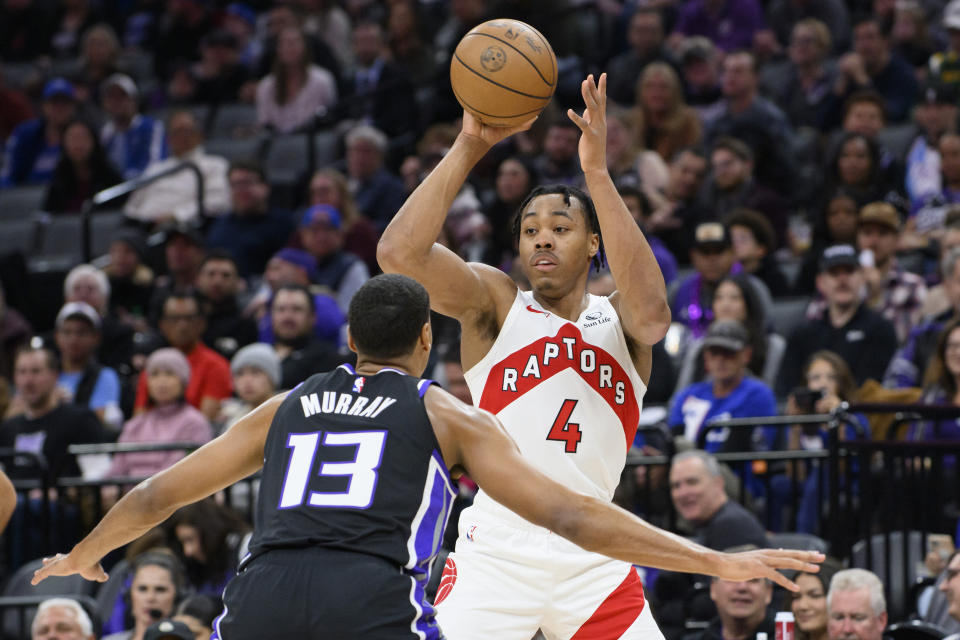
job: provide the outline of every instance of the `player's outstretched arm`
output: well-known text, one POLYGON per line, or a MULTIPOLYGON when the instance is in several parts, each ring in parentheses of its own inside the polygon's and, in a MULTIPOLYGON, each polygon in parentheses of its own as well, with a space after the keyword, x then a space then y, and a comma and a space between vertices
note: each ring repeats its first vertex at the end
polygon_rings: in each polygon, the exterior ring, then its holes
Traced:
POLYGON ((484 274, 507 281, 497 270, 476 265, 477 272, 452 251, 436 243, 449 210, 471 170, 495 143, 530 126, 534 119, 518 127, 502 128, 484 126, 470 114, 465 111, 462 130, 452 147, 436 167, 412 193, 384 231, 377 248, 377 259, 384 272, 408 275, 424 285, 430 295, 432 309, 459 319, 470 310, 491 308, 491 296, 483 282, 484 274))
POLYGON ((669 570, 711 575, 733 580, 768 578, 791 590, 797 590, 796 585, 776 570, 783 569, 818 571, 816 563, 823 560, 822 553, 801 551, 761 550, 731 554, 715 551, 653 526, 615 505, 573 492, 541 473, 524 460, 515 444, 492 414, 465 404, 440 389, 431 388, 426 395, 428 413, 438 437, 445 460, 453 469, 460 465, 492 498, 533 523, 549 529, 586 549, 635 564, 669 570))
POLYGON ((267 401, 235 424, 231 429, 167 469, 142 482, 127 494, 109 511, 98 525, 66 555, 60 554, 44 560, 44 566, 35 573, 31 582, 35 585, 47 577, 79 574, 89 580, 104 581, 108 578, 99 563, 101 558, 109 552, 135 539, 170 516, 177 509, 206 497, 254 473, 262 466, 264 443, 275 413, 286 394, 281 394, 267 401))
POLYGON ((606 74, 602 74, 596 84, 592 73, 583 82, 581 88, 585 106, 582 116, 569 109, 568 116, 581 130, 579 153, 587 188, 597 210, 607 259, 617 290, 611 300, 619 315, 628 335, 644 345, 652 345, 662 339, 670 324, 670 313, 663 276, 658 264, 643 234, 618 193, 608 170, 606 158, 606 74))

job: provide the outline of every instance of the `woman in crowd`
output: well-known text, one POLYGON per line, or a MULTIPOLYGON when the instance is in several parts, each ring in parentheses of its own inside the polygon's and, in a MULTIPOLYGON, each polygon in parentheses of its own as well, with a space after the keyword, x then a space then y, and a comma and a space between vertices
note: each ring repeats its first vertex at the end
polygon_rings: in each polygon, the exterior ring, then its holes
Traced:
POLYGON ((681 82, 676 72, 671 66, 663 62, 652 62, 645 67, 638 81, 636 90, 638 107, 635 111, 636 123, 636 141, 644 148, 656 151, 665 162, 669 162, 680 149, 698 144, 701 140, 702 128, 696 112, 685 104, 681 82))
POLYGON ((856 200, 858 208, 871 202, 885 200, 889 192, 897 190, 885 183, 881 169, 879 148, 874 140, 860 133, 848 132, 843 135, 837 147, 836 152, 828 164, 826 179, 828 188, 832 191, 839 187, 847 190, 856 200))
POLYGON ((826 199, 822 212, 813 223, 813 237, 811 245, 806 251, 801 268, 794 286, 794 293, 798 295, 809 295, 815 291, 816 276, 819 271, 819 260, 824 249, 835 244, 850 244, 856 247, 856 237, 859 209, 856 198, 850 190, 840 187, 834 189, 826 199))
POLYGON ((340 171, 332 168, 325 168, 316 172, 310 180, 308 197, 309 205, 327 204, 337 209, 341 214, 344 233, 344 249, 359 257, 367 264, 370 274, 374 275, 380 272, 376 257, 376 248, 379 234, 374 224, 367 218, 361 214, 350 191, 346 178, 340 171))
POLYGON ((798 573, 794 579, 801 590, 790 594, 790 609, 795 619, 795 632, 797 640, 827 640, 827 602, 826 598, 831 580, 834 574, 843 569, 842 565, 835 559, 828 557, 821 563, 819 573, 798 573))
POLYGON ((669 170, 663 159, 655 152, 643 149, 636 143, 637 139, 634 120, 627 111, 612 109, 608 115, 606 154, 609 171, 618 187, 630 186, 640 189, 651 201, 655 207, 661 203, 669 181, 669 170))
MULTIPOLYGON (((786 346, 786 340, 776 333, 768 333, 766 329, 767 320, 763 306, 755 289, 748 276, 741 274, 727 275, 719 282, 713 300, 712 309, 714 320, 734 320, 740 322, 747 330, 752 351, 752 355, 748 367, 749 372, 762 380, 771 388, 775 386, 775 377, 779 369, 786 346)), ((676 389, 680 390, 697 381, 703 380, 705 376, 701 343, 699 338, 689 346, 682 365, 677 383, 676 389)))
POLYGON ((51 181, 48 185, 44 203, 44 210, 51 213, 76 213, 80 211, 84 202, 99 191, 119 183, 122 179, 119 173, 110 163, 92 126, 83 120, 74 120, 64 129, 61 154, 51 181))
POLYGON ((132 582, 124 601, 129 628, 123 631, 104 636, 104 640, 143 640, 146 629, 156 621, 170 617, 184 588, 184 575, 183 570, 175 556, 161 551, 150 551, 139 556, 132 562, 132 582))
POLYGON ((421 38, 417 8, 419 3, 411 0, 398 0, 390 3, 389 14, 387 22, 387 36, 389 49, 393 59, 407 74, 414 86, 422 86, 434 80, 435 64, 432 48, 421 38))
POLYGON ((220 414, 217 419, 218 431, 223 432, 230 428, 235 422, 275 394, 279 387, 281 376, 280 362, 272 346, 264 343, 255 343, 246 346, 237 351, 231 361, 231 371, 233 378, 233 388, 237 397, 228 399, 222 403, 220 414))
MULTIPOLYGON (((951 406, 960 406, 960 319, 954 319, 945 325, 938 340, 936 351, 930 361, 925 371, 922 402, 926 404, 935 404, 951 406)), ((908 438, 912 440, 960 440, 960 419, 948 419, 937 421, 924 421, 912 425, 908 433, 908 438)))
POLYGON ((221 595, 226 584, 234 575, 240 559, 246 552, 251 528, 234 510, 218 504, 212 497, 179 509, 164 525, 184 561, 187 584, 198 593, 212 595, 221 595))
MULTIPOLYGON (((212 430, 204 415, 185 401, 184 394, 190 378, 190 366, 186 358, 179 350, 172 348, 162 348, 151 354, 146 361, 147 386, 149 398, 148 410, 126 422, 117 442, 192 442, 202 445, 213 438, 212 430)), ((116 454, 108 475, 114 477, 136 477, 152 475, 170 466, 185 455, 183 451, 157 451, 116 454)))
POLYGON ((107 23, 100 23, 86 30, 83 35, 81 49, 81 55, 78 61, 79 66, 75 72, 69 74, 77 89, 78 99, 81 103, 91 99, 95 102, 99 100, 98 90, 102 82, 112 74, 126 71, 118 65, 118 61, 121 51, 120 43, 114 30, 107 23))
POLYGON ((514 252, 514 241, 511 222, 520 204, 526 196, 537 184, 536 171, 531 162, 520 156, 511 156, 501 162, 497 170, 492 198, 487 198, 484 208, 484 214, 488 220, 491 228, 491 236, 485 259, 487 263, 498 266, 513 260, 514 252))
POLYGON ((305 36, 298 28, 284 28, 277 38, 277 49, 271 73, 261 80, 256 91, 257 120, 261 126, 268 127, 282 133, 288 133, 308 126, 319 111, 333 107, 337 100, 337 89, 333 75, 328 71, 312 63, 305 36))

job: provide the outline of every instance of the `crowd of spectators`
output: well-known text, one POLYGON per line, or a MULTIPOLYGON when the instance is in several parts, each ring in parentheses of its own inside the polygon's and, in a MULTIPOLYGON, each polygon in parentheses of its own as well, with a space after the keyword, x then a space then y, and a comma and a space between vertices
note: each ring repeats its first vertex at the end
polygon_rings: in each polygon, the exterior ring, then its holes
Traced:
MULTIPOLYGON (((556 97, 532 128, 496 146, 476 168, 454 203, 439 239, 448 249, 516 275, 512 215, 533 186, 559 182, 582 186, 575 128, 564 109, 581 108, 578 83, 589 71, 609 74, 607 165, 629 209, 646 235, 667 281, 674 326, 655 352, 645 404, 665 406, 665 422, 680 442, 712 452, 821 449, 827 436, 821 427, 703 432, 710 419, 827 413, 879 386, 936 404, 960 404, 960 0, 605 0, 591 4, 573 0, 333 0, 132 2, 13 0, 0 4, 0 206, 8 189, 43 188, 42 210, 53 217, 77 215, 94 193, 125 180, 155 177, 189 161, 198 170, 161 176, 117 204, 123 220, 103 241, 108 251, 64 273, 63 287, 42 292, 59 310, 29 304, 13 271, 0 276, 0 445, 41 456, 47 476, 128 479, 170 466, 183 452, 128 452, 107 460, 68 455, 69 445, 83 443, 207 442, 276 391, 292 388, 310 374, 350 361, 344 317, 352 295, 378 268, 375 253, 379 233, 456 138, 460 111, 449 85, 448 64, 461 35, 487 18, 510 16, 528 21, 543 31, 559 56, 556 97), (334 139, 334 151, 303 174, 278 180, 272 143, 296 135, 334 139), (230 110, 243 115, 226 130, 212 125, 230 110), (257 141, 240 155, 224 142, 257 141)), ((749 492, 795 510, 798 531, 822 533, 819 475, 807 474, 797 504, 777 482, 763 489, 752 472, 732 474, 700 450, 675 459, 665 483, 689 532, 719 548, 767 542, 763 525, 723 491, 744 482, 749 492)), ((233 566, 243 528, 214 508, 168 527, 163 540, 186 564, 191 590, 212 593, 233 566), (220 548, 189 539, 216 534, 220 548)), ((856 575, 847 582, 807 584, 794 601, 800 631, 814 639, 869 635, 827 628, 826 607, 837 604, 828 625, 884 623, 872 586, 856 575), (840 594, 868 590, 870 612, 860 612, 840 594)), ((703 637, 745 638, 768 628, 769 584, 725 585, 709 586, 719 616, 703 637)), ((429 373, 467 400, 455 322, 435 315, 436 350, 429 373)), ((915 422, 902 436, 915 440, 957 440, 960 421, 915 422)), ((174 614, 173 600, 110 626, 136 640, 150 636, 151 610, 174 614)), ((91 634, 79 611, 58 601, 36 618, 74 618, 82 638, 91 634)), ((607 295, 616 285, 604 267, 591 274, 590 292, 607 295)), ((847 439, 877 433, 866 417, 857 414, 847 439)), ((660 576, 660 602, 684 586, 660 576)), ((638 438, 636 445, 653 454, 659 445, 638 438)), ((943 591, 956 602, 949 568, 943 591)), ((14 480, 31 471, 12 467, 14 480)))

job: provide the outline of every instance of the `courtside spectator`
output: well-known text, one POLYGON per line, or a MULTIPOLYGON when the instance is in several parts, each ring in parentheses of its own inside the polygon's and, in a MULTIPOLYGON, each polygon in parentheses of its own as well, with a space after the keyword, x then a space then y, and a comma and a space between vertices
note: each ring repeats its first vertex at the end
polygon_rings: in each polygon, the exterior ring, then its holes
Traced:
POLYGON ((835 574, 831 580, 827 597, 828 617, 828 632, 829 640, 846 640, 853 637, 859 640, 881 640, 887 623, 887 615, 883 584, 875 574, 863 569, 846 569, 835 574))
MULTIPOLYGON (((774 635, 774 613, 770 608, 773 592, 772 582, 764 578, 741 581, 732 581, 713 578, 710 584, 710 596, 717 608, 717 617, 712 620, 706 630, 697 636, 698 640, 720 640, 732 638, 751 638, 763 633, 769 638, 774 635)), ((736 550, 747 550, 742 547, 736 550)))
MULTIPOLYGON (((957 396, 960 391, 960 318, 952 318, 943 328, 938 338, 936 349, 932 355, 924 373, 922 401, 927 404, 953 406, 957 406, 957 396)), ((960 436, 960 421, 953 419, 921 421, 911 426, 906 437, 911 440, 941 440, 956 441, 960 436)))
POLYGON ((75 600, 65 597, 56 597, 45 600, 40 603, 31 626, 31 640, 95 640, 92 622, 89 616, 81 605, 75 600))
POLYGON ((237 566, 245 552, 241 550, 249 540, 250 526, 234 510, 218 504, 212 497, 178 509, 163 526, 175 541, 175 546, 183 558, 187 583, 199 594, 221 595, 226 584, 236 573, 237 566))
MULTIPOLYGON (((207 326, 199 298, 193 292, 169 293, 161 306, 161 315, 158 323, 161 335, 170 346, 180 350, 185 356, 190 365, 189 382, 184 395, 188 403, 199 410, 209 420, 214 419, 219 411, 221 401, 231 395, 232 389, 229 372, 229 364, 224 358, 202 342, 201 337, 207 326)), ((149 407, 148 377, 144 370, 138 380, 135 408, 139 413, 149 407)))
POLYGON ((128 75, 114 74, 105 80, 101 89, 103 107, 110 120, 101 129, 100 139, 107 154, 114 165, 122 174, 124 179, 128 179, 139 176, 149 164, 163 160, 168 154, 165 131, 162 123, 149 116, 140 114, 138 107, 139 93, 136 83, 128 75))
MULTIPOLYGON (((227 175, 228 163, 224 158, 207 154, 202 147, 203 135, 197 117, 191 111, 175 111, 167 121, 167 139, 170 155, 167 159, 151 163, 144 171, 145 176, 155 175, 185 162, 193 163, 203 175, 203 188, 202 199, 205 216, 216 216, 226 212, 230 205, 227 175)), ((199 214, 197 203, 198 188, 196 176, 192 171, 183 170, 156 181, 136 191, 127 202, 124 211, 128 217, 147 226, 173 221, 186 222, 196 222, 199 214)))
MULTIPOLYGON (((124 424, 118 443, 183 442, 202 444, 212 439, 213 433, 208 420, 196 409, 187 403, 185 393, 191 379, 191 368, 185 356, 176 348, 163 348, 154 352, 148 357, 145 368, 147 395, 146 409, 124 424)), ((182 450, 114 454, 107 477, 143 477, 152 475, 172 465, 187 453, 182 450)))
POLYGON ((858 385, 870 378, 880 380, 897 347, 896 333, 893 324, 865 304, 862 291, 866 283, 857 252, 851 245, 835 245, 824 250, 820 263, 820 272, 817 278, 817 287, 826 302, 826 310, 819 318, 807 320, 790 335, 779 379, 778 394, 785 395, 800 383, 802 366, 806 355, 824 349, 835 352, 848 362, 858 385))
POLYGON ((954 623, 960 623, 960 582, 957 578, 960 573, 960 552, 954 551, 950 556, 943 573, 938 580, 938 590, 944 595, 948 605, 947 613, 954 623))
POLYGON ((235 258, 240 275, 246 279, 262 274, 268 260, 274 253, 285 245, 294 228, 293 216, 290 211, 272 206, 270 202, 271 189, 261 165, 253 161, 240 160, 232 162, 228 174, 231 202, 230 211, 214 220, 207 234, 206 241, 207 247, 211 249, 219 248, 229 251, 235 258))
POLYGON ((52 176, 60 155, 63 130, 75 116, 77 111, 76 91, 72 83, 58 76, 46 83, 43 92, 40 117, 22 123, 15 128, 7 139, 0 168, 0 188, 28 184, 42 184, 48 182, 52 176))
POLYGON ((826 596, 832 576, 842 569, 842 565, 835 559, 828 557, 820 565, 820 571, 814 573, 800 572, 794 579, 800 590, 789 595, 789 605, 795 619, 795 635, 801 640, 828 640, 827 627, 828 617, 826 601, 826 596))

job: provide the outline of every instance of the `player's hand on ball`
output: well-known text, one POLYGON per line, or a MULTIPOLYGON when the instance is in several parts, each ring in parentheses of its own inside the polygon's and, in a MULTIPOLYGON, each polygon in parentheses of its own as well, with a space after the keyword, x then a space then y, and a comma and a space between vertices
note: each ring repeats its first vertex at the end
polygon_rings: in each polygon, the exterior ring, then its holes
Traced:
POLYGON ((483 140, 488 146, 492 146, 514 134, 529 129, 531 125, 535 122, 537 116, 532 117, 527 121, 519 125, 512 127, 498 127, 486 125, 470 113, 465 110, 463 114, 462 129, 462 134, 483 140))
POLYGON ((791 591, 799 591, 799 587, 777 570, 786 569, 811 573, 819 572, 819 563, 825 559, 821 552, 790 550, 759 549, 737 553, 718 553, 720 562, 716 574, 719 578, 732 581, 743 581, 759 578, 767 578, 791 591))
POLYGON ((108 575, 99 563, 89 564, 85 566, 79 566, 71 554, 57 554, 53 557, 43 558, 43 567, 35 571, 31 584, 36 585, 45 579, 52 576, 67 576, 75 574, 79 574, 87 580, 99 582, 107 582, 108 575))
POLYGON ((607 78, 606 73, 602 73, 596 84, 592 73, 581 83, 581 90, 585 106, 582 116, 571 109, 567 111, 568 116, 582 131, 579 143, 579 152, 581 168, 585 173, 592 170, 607 170, 606 152, 606 138, 607 134, 606 111, 606 90, 607 78))

